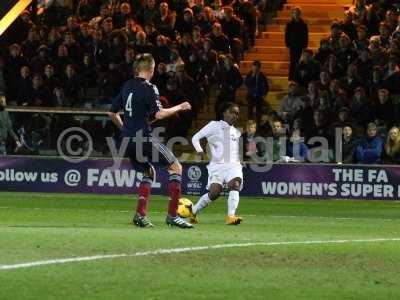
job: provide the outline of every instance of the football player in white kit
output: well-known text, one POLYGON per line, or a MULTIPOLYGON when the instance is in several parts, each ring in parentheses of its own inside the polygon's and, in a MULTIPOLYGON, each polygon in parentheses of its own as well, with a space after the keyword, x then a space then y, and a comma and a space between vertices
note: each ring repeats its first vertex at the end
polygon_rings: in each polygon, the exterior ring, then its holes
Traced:
POLYGON ((229 190, 228 203, 228 211, 226 219, 226 224, 233 225, 237 225, 242 222, 242 218, 235 215, 239 202, 239 192, 242 187, 243 181, 242 166, 240 160, 240 150, 239 152, 241 132, 234 127, 239 117, 239 106, 231 102, 225 102, 221 108, 223 120, 215 121, 211 121, 193 136, 192 143, 197 152, 203 156, 204 153, 200 143, 201 138, 206 138, 211 152, 211 158, 210 162, 207 166, 208 172, 208 182, 207 187, 208 193, 204 194, 195 205, 191 208, 191 218, 192 223, 197 223, 197 214, 220 196, 224 184, 227 184, 229 190))

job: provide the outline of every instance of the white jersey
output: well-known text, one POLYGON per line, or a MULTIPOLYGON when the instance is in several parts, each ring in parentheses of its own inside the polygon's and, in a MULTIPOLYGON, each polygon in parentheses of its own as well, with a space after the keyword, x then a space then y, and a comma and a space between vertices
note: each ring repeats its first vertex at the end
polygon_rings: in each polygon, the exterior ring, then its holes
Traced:
POLYGON ((233 126, 230 125, 224 121, 211 121, 193 136, 192 143, 198 153, 204 152, 200 144, 200 140, 203 138, 207 139, 211 152, 211 157, 210 164, 222 164, 227 163, 240 164, 240 148, 239 150, 241 132, 233 126))

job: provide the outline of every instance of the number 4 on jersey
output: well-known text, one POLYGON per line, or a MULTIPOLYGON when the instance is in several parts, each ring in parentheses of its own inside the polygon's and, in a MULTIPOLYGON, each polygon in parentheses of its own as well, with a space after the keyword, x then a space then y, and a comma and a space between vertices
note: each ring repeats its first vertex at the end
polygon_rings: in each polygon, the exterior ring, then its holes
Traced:
POLYGON ((130 93, 126 102, 125 110, 128 112, 129 112, 129 116, 132 117, 132 103, 133 93, 130 93))

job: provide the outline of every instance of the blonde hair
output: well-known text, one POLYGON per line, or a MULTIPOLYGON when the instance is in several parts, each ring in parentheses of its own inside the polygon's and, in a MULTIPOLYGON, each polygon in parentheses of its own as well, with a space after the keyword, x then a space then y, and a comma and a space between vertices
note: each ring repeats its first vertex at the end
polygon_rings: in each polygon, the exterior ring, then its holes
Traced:
POLYGON ((153 57, 152 55, 148 53, 143 53, 145 54, 140 54, 136 57, 134 65, 135 71, 139 73, 140 72, 145 72, 152 71, 155 66, 155 62, 153 57))
POLYGON ((388 156, 392 157, 397 154, 400 150, 400 131, 398 127, 393 127, 389 130, 385 146, 385 151, 388 156), (390 136, 390 132, 394 130, 397 130, 399 133, 395 141, 392 140, 390 136))
POLYGON ((251 127, 249 126, 257 125, 256 121, 252 119, 249 119, 246 123, 246 127, 251 127))

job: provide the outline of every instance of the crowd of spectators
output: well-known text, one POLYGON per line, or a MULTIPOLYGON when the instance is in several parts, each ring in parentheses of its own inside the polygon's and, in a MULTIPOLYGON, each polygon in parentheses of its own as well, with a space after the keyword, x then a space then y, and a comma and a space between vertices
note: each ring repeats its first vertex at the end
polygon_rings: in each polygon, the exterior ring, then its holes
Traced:
MULTIPOLYGON (((245 50, 254 44, 258 21, 266 9, 266 1, 235 0, 231 1, 211 0, 178 1, 134 0, 52 0, 38 2, 38 10, 23 12, 12 27, 11 34, 7 34, 7 43, 0 44, 0 93, 5 94, 8 104, 26 106, 107 108, 117 94, 123 82, 133 76, 135 56, 141 53, 152 53, 156 62, 156 72, 152 81, 157 84, 163 105, 175 105, 187 99, 191 102, 194 111, 180 116, 179 123, 180 132, 172 133, 185 136, 196 114, 209 102, 210 88, 215 82, 219 103, 234 100, 237 87, 243 82, 238 69, 238 64, 245 50)), ((56 128, 57 118, 41 119, 37 124, 46 124, 45 128, 56 128)), ((17 128, 31 127, 31 117, 23 116, 20 125, 16 119, 17 128)), ((170 127, 177 128, 172 123, 170 127)))
MULTIPOLYGON (((279 111, 271 111, 262 115, 258 124, 249 123, 248 134, 263 137, 271 137, 273 141, 273 155, 263 157, 264 151, 261 146, 257 147, 257 156, 274 161, 300 161, 358 163, 371 164, 387 163, 400 164, 400 137, 399 133, 400 113, 400 20, 397 7, 389 0, 374 1, 356 0, 346 12, 343 20, 338 20, 331 24, 331 34, 320 41, 320 47, 316 50, 305 48, 308 42, 307 29, 294 25, 303 24, 300 8, 294 9, 293 18, 288 24, 286 31, 287 44, 290 49, 292 66, 289 75, 290 81, 287 96, 282 100, 279 111), (342 142, 341 149, 335 146, 337 134, 342 142), (298 63, 295 58, 300 47, 301 57, 298 63), (329 145, 314 139, 321 136, 329 145), (294 143, 298 151, 293 155, 294 143), (292 30, 304 33, 291 34, 292 30), (324 156, 322 148, 329 151, 324 156), (253 127, 259 125, 255 133, 253 127), (316 152, 321 157, 316 159, 316 152), (338 152, 343 153, 337 157, 338 152), (313 159, 308 154, 312 153, 313 159)), ((245 145, 244 153, 255 149, 253 141, 245 145)))

